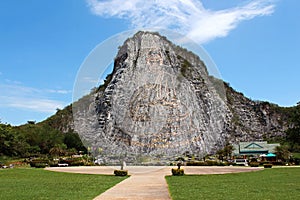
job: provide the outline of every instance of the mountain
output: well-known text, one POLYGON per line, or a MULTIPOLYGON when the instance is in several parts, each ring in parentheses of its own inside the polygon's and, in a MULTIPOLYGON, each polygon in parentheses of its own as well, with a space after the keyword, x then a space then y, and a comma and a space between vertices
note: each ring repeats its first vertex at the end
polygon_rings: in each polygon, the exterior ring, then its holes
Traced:
POLYGON ((101 155, 101 159, 108 164, 115 164, 124 158, 128 164, 139 164, 147 162, 165 164, 171 160, 184 154, 198 158, 214 153, 228 143, 233 144, 243 141, 254 141, 266 140, 270 142, 278 142, 287 146, 290 152, 300 152, 300 102, 295 107, 281 107, 268 102, 254 101, 231 88, 229 84, 208 74, 206 66, 197 55, 171 43, 168 39, 156 33, 148 32, 138 32, 132 37, 127 39, 119 49, 114 61, 113 72, 107 76, 104 84, 92 89, 89 94, 63 109, 58 109, 56 113, 44 121, 37 123, 30 121, 26 124, 14 127, 0 122, 0 156, 31 157, 50 154, 53 148, 60 149, 67 153, 90 150, 94 156, 101 155))
MULTIPOLYGON (((113 72, 107 76, 105 83, 86 96, 73 104, 73 110, 74 124, 71 119, 56 127, 61 130, 67 131, 71 128, 78 132, 82 140, 86 146, 91 146, 103 155, 116 156, 126 156, 128 161, 137 161, 136 154, 140 157, 149 156, 153 158, 163 157, 167 158, 187 152, 199 156, 214 152, 224 146, 226 142, 235 143, 241 141, 262 140, 285 136, 285 132, 290 126, 288 120, 287 109, 265 102, 253 101, 247 98, 241 93, 237 92, 226 83, 214 77, 210 76, 204 63, 198 56, 187 50, 175 45, 166 38, 157 33, 141 31, 126 40, 120 48, 114 62, 113 72)), ((70 114, 64 118, 69 118, 70 114)))

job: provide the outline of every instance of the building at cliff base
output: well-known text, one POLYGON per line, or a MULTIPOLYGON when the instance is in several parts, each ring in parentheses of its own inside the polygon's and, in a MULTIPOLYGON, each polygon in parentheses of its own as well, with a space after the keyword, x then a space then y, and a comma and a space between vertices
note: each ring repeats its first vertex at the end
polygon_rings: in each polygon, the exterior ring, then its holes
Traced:
POLYGON ((234 149, 233 154, 235 156, 251 156, 249 155, 258 156, 265 156, 273 154, 274 156, 275 151, 277 146, 281 146, 280 145, 279 143, 269 144, 268 145, 267 141, 261 141, 259 142, 253 141, 251 142, 241 142, 238 144, 233 145, 234 149))

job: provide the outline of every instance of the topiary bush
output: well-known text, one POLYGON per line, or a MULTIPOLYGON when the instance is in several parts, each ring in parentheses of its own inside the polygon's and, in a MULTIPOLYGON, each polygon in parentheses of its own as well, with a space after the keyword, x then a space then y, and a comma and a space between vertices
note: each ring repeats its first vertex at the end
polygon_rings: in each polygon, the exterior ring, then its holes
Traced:
POLYGON ((184 169, 176 169, 172 168, 172 175, 175 176, 180 176, 184 175, 184 169))
POLYGON ((114 170, 114 175, 117 176, 127 176, 128 175, 128 171, 126 170, 114 170))

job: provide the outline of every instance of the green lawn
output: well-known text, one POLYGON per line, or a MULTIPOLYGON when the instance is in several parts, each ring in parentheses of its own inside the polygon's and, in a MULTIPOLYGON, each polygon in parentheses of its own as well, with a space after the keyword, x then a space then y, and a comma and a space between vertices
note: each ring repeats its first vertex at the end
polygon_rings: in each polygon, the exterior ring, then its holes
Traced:
POLYGON ((119 182, 125 179, 127 177, 119 177, 104 175, 73 174, 71 173, 63 173, 47 171, 42 169, 28 168, 18 169, 0 169, 0 200, 13 199, 23 200, 34 199, 66 199, 64 200, 70 199, 74 200, 83 199, 92 199, 101 193, 102 193, 119 182))
POLYGON ((300 168, 273 168, 271 169, 266 169, 262 171, 243 173, 219 175, 189 175, 178 177, 180 176, 170 176, 166 177, 171 195, 173 200, 180 200, 184 199, 188 200, 193 199, 203 199, 207 200, 211 199, 215 200, 219 199, 226 200, 232 199, 243 200, 255 199, 264 200, 291 200, 300 199, 300 168))

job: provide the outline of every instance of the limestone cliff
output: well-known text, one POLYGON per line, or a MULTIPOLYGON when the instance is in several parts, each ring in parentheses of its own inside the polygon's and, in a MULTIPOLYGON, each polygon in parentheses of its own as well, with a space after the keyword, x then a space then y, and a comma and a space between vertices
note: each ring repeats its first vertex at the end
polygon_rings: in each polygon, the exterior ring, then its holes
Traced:
POLYGON ((138 32, 131 38, 127 39, 121 47, 115 59, 113 72, 108 76, 104 86, 100 86, 96 91, 75 103, 73 107, 74 127, 86 144, 101 149, 100 153, 111 158, 117 155, 126 154, 127 162, 137 162, 137 155, 168 159, 188 151, 192 154, 199 156, 214 152, 228 142, 256 140, 261 140, 265 137, 282 135, 287 126, 282 115, 272 110, 270 104, 252 101, 235 91, 226 84, 222 87, 223 81, 209 76, 205 65, 198 56, 173 44, 165 38, 156 33, 146 32, 138 32))

